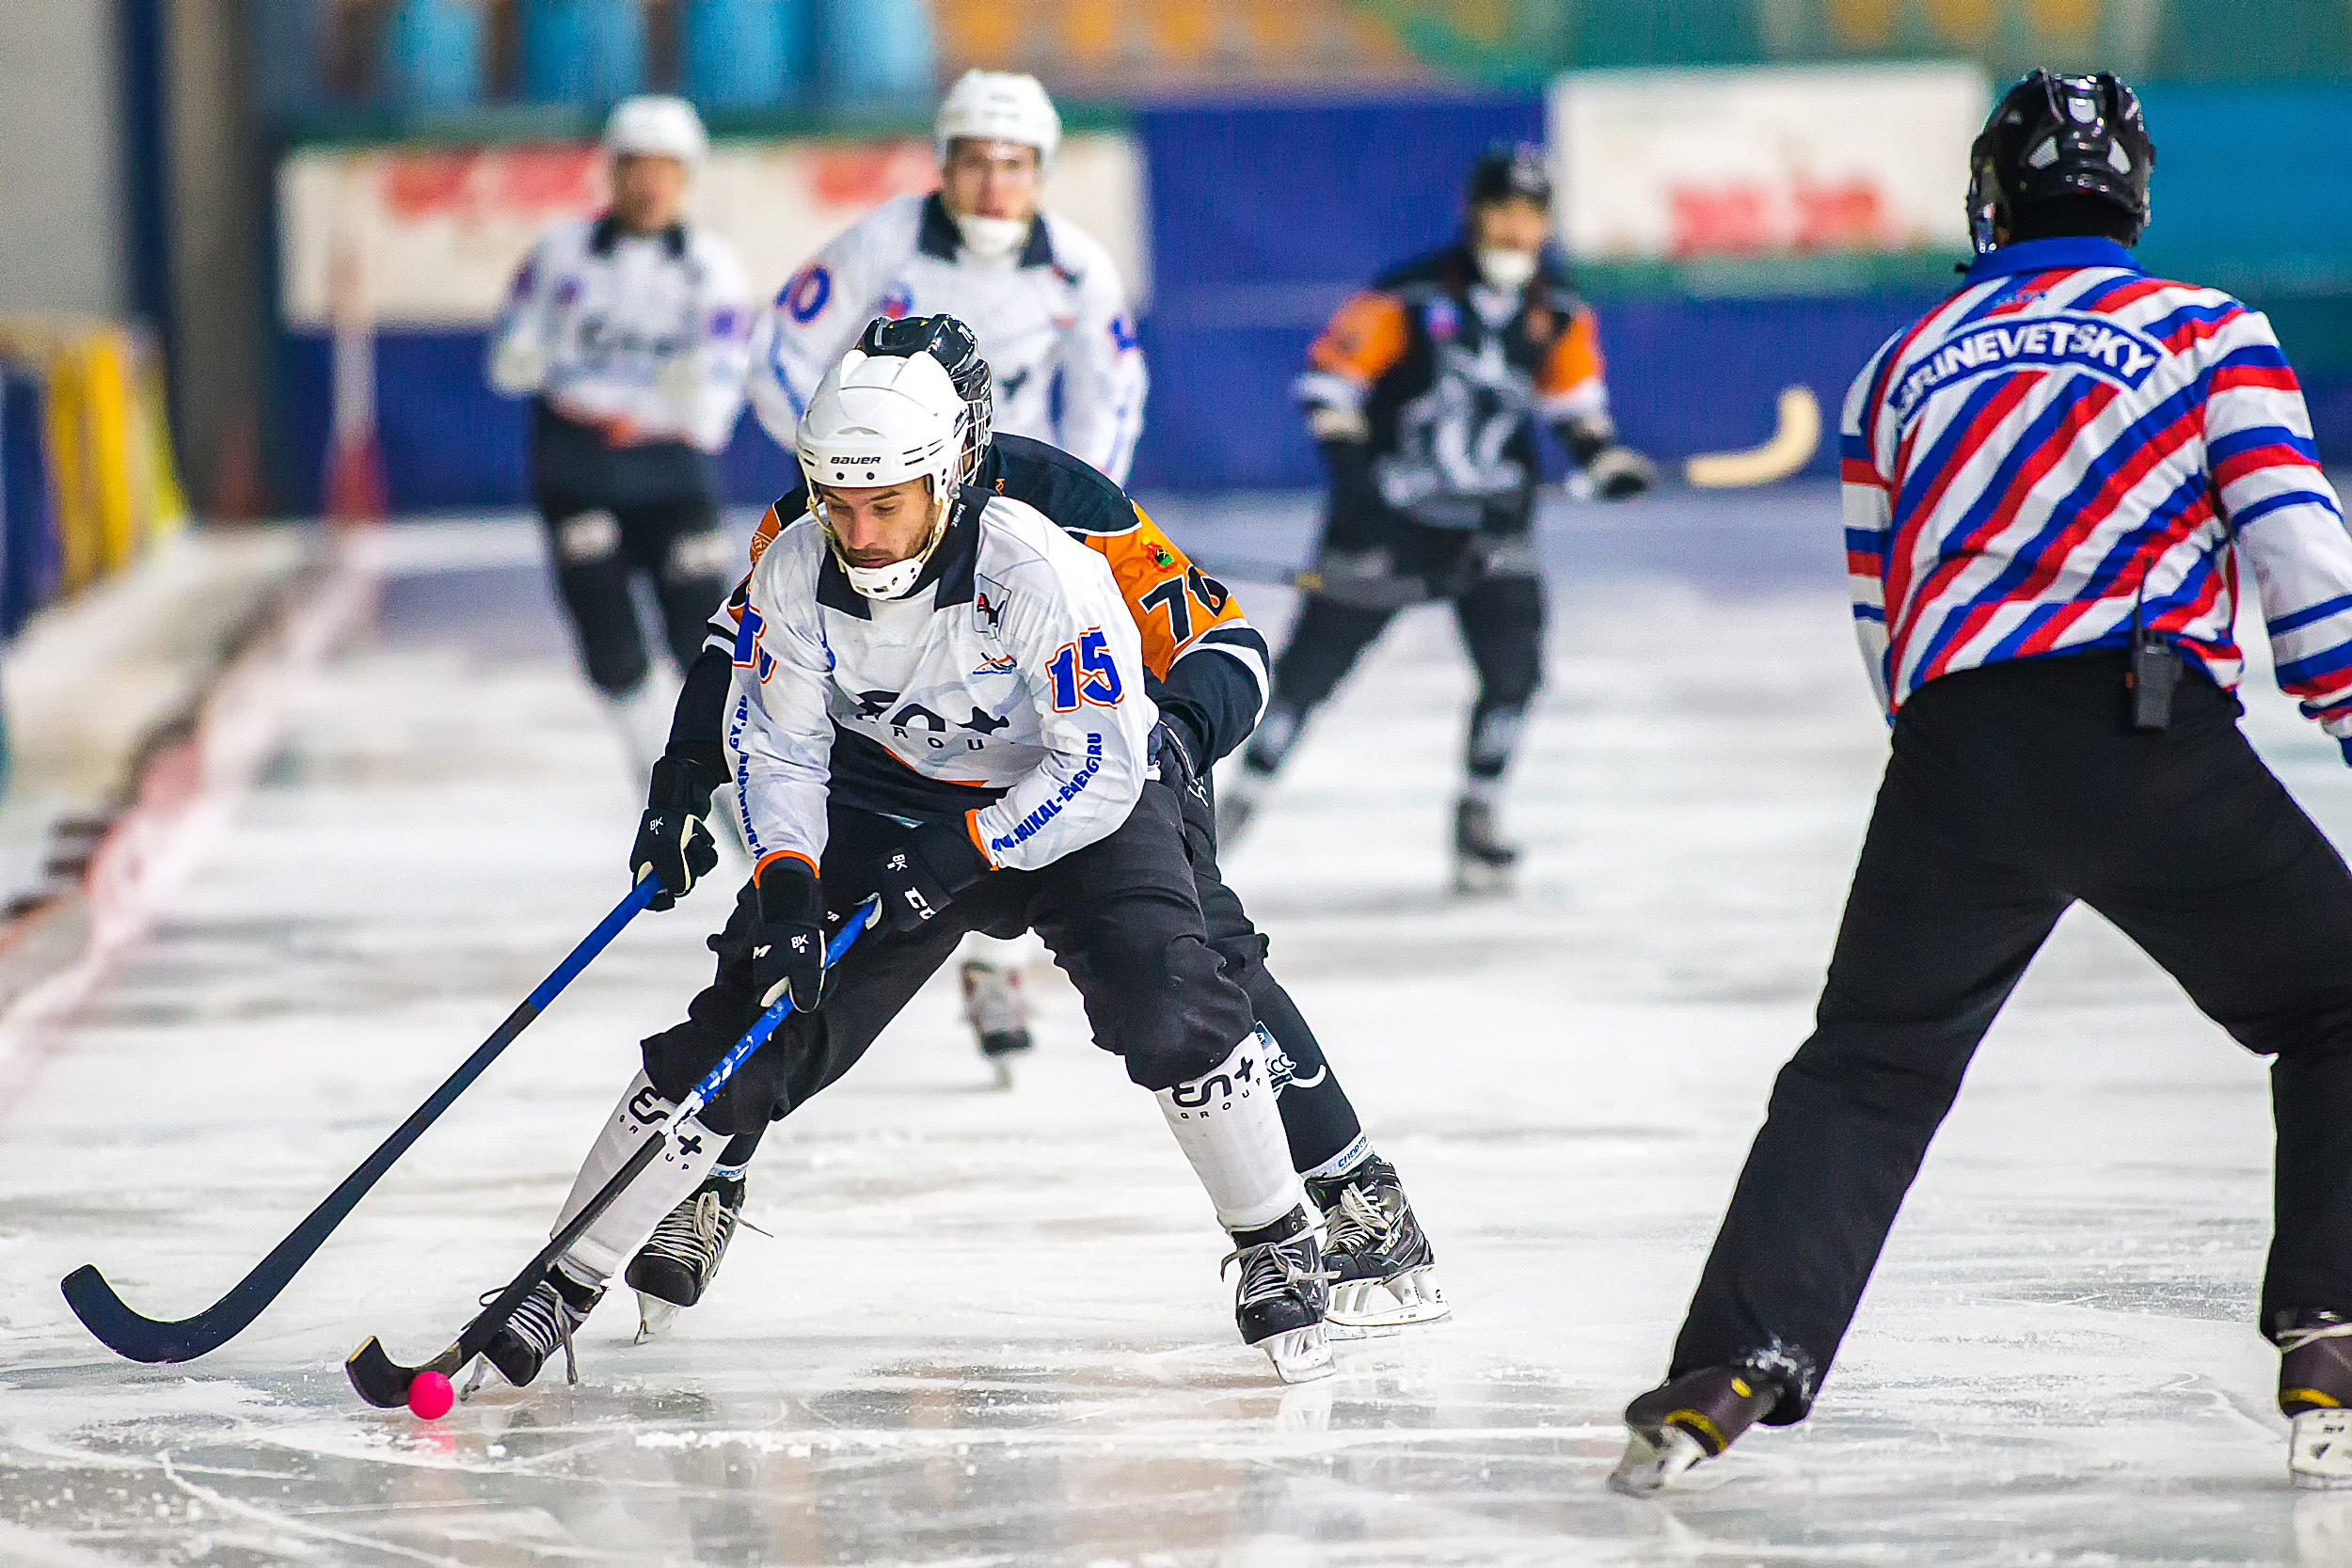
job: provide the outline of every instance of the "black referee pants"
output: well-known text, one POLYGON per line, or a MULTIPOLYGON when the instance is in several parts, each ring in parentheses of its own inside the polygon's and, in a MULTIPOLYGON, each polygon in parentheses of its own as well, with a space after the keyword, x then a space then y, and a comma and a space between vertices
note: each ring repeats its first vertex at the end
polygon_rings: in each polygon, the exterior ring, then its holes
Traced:
POLYGON ((1991 666, 1933 680, 1904 705, 1820 1005, 1816 1030, 1783 1069, 1675 1349, 1671 1373, 1744 1361, 1777 1372, 1788 1390, 1767 1421, 1801 1420, 1836 1354, 1901 1202, 1983 1034, 2063 911, 2077 898, 2105 915, 2169 974, 2201 1010, 2250 1051, 2270 1056, 2277 1138, 2274 1239, 2263 1289, 2262 1323, 2298 1307, 2352 1311, 2352 873, 2238 733, 2239 704, 2193 671, 2183 676, 2169 730, 2137 735, 2126 723, 2123 654, 2102 652, 1991 666))

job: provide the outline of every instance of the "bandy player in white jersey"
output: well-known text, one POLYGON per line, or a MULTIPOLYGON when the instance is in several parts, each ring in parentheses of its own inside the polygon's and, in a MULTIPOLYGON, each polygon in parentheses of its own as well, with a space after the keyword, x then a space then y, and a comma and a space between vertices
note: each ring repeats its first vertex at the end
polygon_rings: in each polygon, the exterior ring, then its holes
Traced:
POLYGON ((582 1209, 757 1018, 787 993, 802 1009, 793 1015, 576 1242, 485 1352, 510 1382, 528 1384, 597 1302, 610 1276, 710 1170, 729 1138, 792 1112, 850 1069, 971 929, 1038 930, 1081 991, 1094 1036, 1154 1098, 1233 1242, 1241 1338, 1266 1352, 1285 1382, 1327 1375, 1326 1273, 1268 1076, 1271 1047, 1208 940, 1185 850, 1178 787, 1155 767, 1159 727, 1136 626, 1105 560, 1024 502, 960 483, 970 440, 965 401, 937 358, 851 355, 817 388, 798 434, 811 510, 776 534, 753 570, 737 640, 725 739, 755 871, 715 948, 718 972, 678 1025, 643 1041, 643 1064, 589 1154, 565 1210, 582 1209), (825 933, 876 895, 885 921, 824 971, 825 933))
MULTIPOLYGON (((813 389, 875 317, 949 315, 971 325, 992 373, 995 432, 1046 441, 1124 484, 1140 428, 1148 379, 1124 286, 1104 248, 1086 232, 1039 208, 1042 183, 1060 142, 1060 117, 1040 83, 1027 75, 970 71, 953 86, 934 124, 942 183, 934 194, 892 200, 833 241, 789 280, 754 328, 750 396, 764 428, 788 449, 813 389)), ((1031 1038, 1018 975, 1032 948, 977 935, 966 945, 962 977, 968 1017, 1002 1085, 1031 1038)))

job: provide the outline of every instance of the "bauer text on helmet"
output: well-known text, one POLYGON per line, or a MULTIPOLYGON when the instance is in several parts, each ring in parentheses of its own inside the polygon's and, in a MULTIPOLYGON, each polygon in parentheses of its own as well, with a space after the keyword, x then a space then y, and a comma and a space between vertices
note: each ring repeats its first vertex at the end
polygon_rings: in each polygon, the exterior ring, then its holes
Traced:
POLYGON ((945 368, 930 356, 870 356, 853 349, 820 383, 799 427, 797 449, 816 514, 852 588, 872 599, 897 599, 912 590, 943 534, 958 486, 965 437, 965 404, 945 368), (910 491, 895 499, 873 494, 920 484, 920 505, 910 491))

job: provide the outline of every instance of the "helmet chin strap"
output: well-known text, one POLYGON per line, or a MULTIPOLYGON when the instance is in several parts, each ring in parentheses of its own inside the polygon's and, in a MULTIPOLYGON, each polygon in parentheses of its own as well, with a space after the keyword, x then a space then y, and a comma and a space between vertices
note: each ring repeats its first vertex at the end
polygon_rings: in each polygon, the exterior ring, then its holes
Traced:
POLYGON ((905 597, 919 579, 928 562, 943 539, 954 501, 954 489, 943 488, 934 496, 932 522, 927 537, 919 551, 905 560, 878 567, 862 567, 850 562, 832 528, 821 496, 812 491, 811 505, 824 531, 829 548, 853 589, 868 599, 886 602, 905 597))

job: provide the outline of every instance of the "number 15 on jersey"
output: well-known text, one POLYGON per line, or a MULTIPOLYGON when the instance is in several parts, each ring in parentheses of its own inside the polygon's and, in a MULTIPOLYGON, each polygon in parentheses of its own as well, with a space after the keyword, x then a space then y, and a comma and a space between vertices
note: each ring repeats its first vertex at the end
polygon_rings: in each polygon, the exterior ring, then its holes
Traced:
POLYGON ((1073 712, 1084 703, 1105 707, 1115 706, 1124 698, 1123 684, 1104 633, 1098 627, 1057 651, 1047 667, 1053 685, 1053 705, 1056 712, 1073 712))

